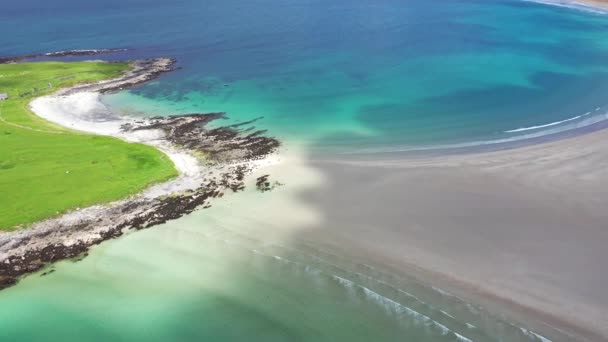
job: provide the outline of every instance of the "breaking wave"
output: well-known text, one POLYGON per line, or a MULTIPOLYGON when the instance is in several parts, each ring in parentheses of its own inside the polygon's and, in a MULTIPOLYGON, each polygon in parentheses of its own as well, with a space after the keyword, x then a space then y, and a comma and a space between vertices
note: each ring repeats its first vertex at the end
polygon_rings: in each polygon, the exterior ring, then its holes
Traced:
POLYGON ((601 109, 598 107, 593 112, 589 112, 567 119, 546 124, 527 127, 518 128, 501 132, 506 137, 486 140, 480 140, 458 143, 421 146, 389 146, 374 148, 367 148, 342 152, 341 155, 349 155, 381 153, 397 153, 418 152, 462 149, 506 144, 541 138, 551 135, 587 127, 608 120, 608 112, 598 113, 601 109), (524 132, 526 134, 513 134, 524 132))
POLYGON ((534 126, 519 128, 505 131, 505 133, 514 133, 518 132, 534 130, 549 127, 555 126, 564 123, 576 120, 586 116, 592 114, 592 112, 587 112, 587 113, 570 118, 564 120, 553 122, 546 124, 534 126))
POLYGON ((443 336, 452 334, 456 336, 459 341, 468 342, 473 342, 470 339, 451 330, 444 325, 434 320, 429 317, 414 310, 395 301, 381 295, 364 286, 355 283, 347 279, 334 275, 333 278, 346 288, 349 289, 361 289, 364 293, 366 297, 382 305, 388 309, 400 313, 404 313, 413 318, 417 322, 421 323, 427 326, 433 327, 439 330, 443 336))
POLYGON ((562 0, 524 0, 522 1, 541 4, 560 7, 582 11, 590 13, 601 14, 608 14, 608 10, 601 8, 589 5, 582 4, 574 1, 562 0))

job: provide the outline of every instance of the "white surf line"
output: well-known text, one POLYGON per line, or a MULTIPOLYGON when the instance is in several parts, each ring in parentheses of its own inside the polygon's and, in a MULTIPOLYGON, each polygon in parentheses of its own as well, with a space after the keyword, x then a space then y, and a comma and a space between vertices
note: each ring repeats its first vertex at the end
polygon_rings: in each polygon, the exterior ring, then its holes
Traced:
POLYGON ((397 312, 400 313, 404 312, 415 320, 422 323, 427 326, 433 326, 438 328, 444 336, 448 335, 451 333, 457 337, 459 341, 468 342, 473 342, 472 340, 451 330, 444 325, 434 320, 429 317, 407 307, 389 298, 383 296, 364 286, 355 283, 347 279, 334 275, 331 276, 346 288, 354 288, 354 287, 362 289, 367 297, 377 302, 387 305, 397 312))
MULTIPOLYGON (((591 114, 593 112, 588 112, 584 114, 583 114, 563 120, 541 125, 527 127, 519 128, 511 130, 504 131, 504 133, 512 133, 526 131, 539 129, 549 127, 555 126, 560 124, 576 120, 591 114)), ((598 110, 597 108, 596 111, 598 110)))
MULTIPOLYGON (((446 316, 460 323, 464 323, 467 329, 474 330, 478 329, 476 326, 468 322, 462 322, 444 310, 422 300, 416 296, 393 285, 382 280, 351 270, 345 269, 320 257, 283 246, 278 245, 274 246, 290 251, 295 251, 304 256, 318 260, 322 264, 332 267, 339 271, 363 278, 368 281, 372 281, 382 285, 386 286, 427 307, 431 310, 437 311, 446 316)), ((473 306, 460 297, 432 285, 430 288, 441 295, 452 298, 466 305, 469 309, 469 313, 476 314, 474 311, 483 311, 483 309, 473 306)), ((510 326, 521 331, 530 338, 540 339, 544 342, 553 342, 541 335, 532 331, 519 326, 507 321, 510 326)), ((303 263, 291 260, 275 255, 274 254, 273 258, 282 262, 297 265, 301 267, 305 267, 308 272, 311 268, 316 270, 313 274, 326 273, 319 269, 303 263)), ((376 272, 385 273, 369 265, 356 263, 369 269, 376 272)), ((256 249, 251 251, 259 255, 271 257, 256 249)), ((341 257, 335 254, 318 250, 332 256, 341 257)), ((332 277, 338 277, 338 276, 332 273, 332 277)), ((352 282, 358 286, 362 286, 352 282)))
MULTIPOLYGON (((394 290, 431 310, 437 311, 446 316, 460 323, 460 321, 445 311, 433 305, 422 300, 418 297, 392 284, 365 274, 352 270, 346 269, 315 255, 310 254, 280 245, 277 245, 277 247, 290 251, 295 251, 303 256, 318 260, 319 263, 332 267, 341 272, 347 273, 382 285, 394 290)), ((470 310, 471 305, 461 298, 436 287, 432 286, 432 290, 446 296, 456 299, 461 303, 466 304, 470 313, 475 314, 472 310, 470 310)), ((355 263, 355 265, 363 266, 375 272, 384 273, 383 271, 378 270, 374 267, 366 264, 355 263)), ((326 254, 340 258, 341 256, 318 249, 315 250, 326 254)), ((468 329, 475 329, 477 327, 467 322, 464 322, 468 329)), ((286 260, 286 259, 275 256, 275 259, 280 260, 286 260)), ((253 250, 257 254, 264 255, 258 250, 253 250)), ((307 265, 293 261, 290 262, 301 264, 307 267, 309 266, 307 265)), ((316 249, 310 246, 306 246, 309 248, 316 249)), ((476 308, 475 311, 482 311, 476 308)))
POLYGON ((394 307, 395 311, 399 313, 405 312, 408 316, 412 317, 415 321, 420 322, 428 326, 434 326, 438 328, 444 336, 452 333, 457 337, 459 341, 468 342, 473 342, 473 341, 462 335, 450 329, 446 326, 436 321, 431 318, 389 298, 385 297, 370 289, 345 278, 332 274, 328 274, 321 269, 299 262, 287 259, 277 255, 267 255, 256 249, 252 249, 251 252, 258 255, 263 256, 277 260, 286 264, 290 264, 304 268, 305 271, 316 275, 320 274, 324 274, 329 276, 347 288, 357 287, 362 289, 368 297, 373 299, 380 303, 384 302, 389 304, 394 307))
POLYGON ((542 342, 552 342, 551 340, 545 337, 530 330, 520 327, 520 329, 525 335, 535 339, 535 340, 539 340, 542 342))
MULTIPOLYGON (((393 285, 382 280, 377 279, 359 272, 344 269, 332 263, 328 262, 321 258, 313 255, 302 254, 316 259, 320 262, 333 267, 340 271, 363 278, 369 281, 372 281, 390 288, 423 305, 428 306, 432 310, 437 310, 445 314, 449 317, 454 319, 454 317, 446 313, 442 310, 437 309, 432 305, 427 303, 416 296, 393 285)), ((370 268, 377 272, 379 272, 374 268, 370 268)))
MULTIPOLYGON (((421 313, 410 308, 406 305, 385 297, 370 289, 356 283, 350 280, 329 272, 318 267, 324 265, 335 268, 338 271, 359 277, 388 287, 423 305, 429 309, 465 325, 467 329, 472 330, 478 329, 476 326, 468 322, 460 321, 446 311, 424 301, 410 293, 382 280, 351 270, 343 268, 318 256, 285 246, 281 245, 263 245, 256 248, 252 248, 239 242, 225 238, 223 234, 228 233, 233 237, 247 237, 235 231, 226 231, 224 232, 216 231, 211 233, 196 234, 223 244, 238 247, 246 251, 264 258, 269 258, 278 261, 283 264, 296 266, 302 269, 307 273, 317 276, 320 275, 329 276, 333 278, 338 277, 351 282, 356 286, 368 289, 383 298, 399 304, 399 305, 431 320, 458 336, 457 332, 448 328, 444 325, 421 313), (277 248, 282 249, 288 252, 295 252, 309 258, 318 260, 319 265, 310 265, 303 262, 293 260, 277 255, 273 255, 267 254, 257 248, 277 248)), ((461 298, 437 287, 432 286, 431 289, 439 294, 453 298, 466 305, 472 314, 481 309, 473 307, 461 298)), ((544 342, 553 342, 530 330, 521 327, 510 322, 506 322, 509 326, 522 332, 526 331, 525 335, 534 338, 545 338, 544 342)), ((370 265, 362 263, 355 263, 355 265, 362 266, 376 272, 385 273, 370 265)), ((339 255, 325 251, 316 249, 309 245, 305 244, 307 247, 332 256, 339 257, 339 255)), ((461 335, 467 342, 471 340, 461 335)), ((254 240, 259 243, 263 241, 254 240)))
MULTIPOLYGON (((290 251, 294 251, 304 256, 312 259, 316 259, 320 263, 332 267, 339 271, 360 277, 364 278, 383 285, 401 293, 419 303, 428 307, 433 310, 442 311, 427 303, 416 296, 408 292, 401 289, 396 286, 386 282, 364 274, 353 270, 349 270, 339 266, 318 256, 294 249, 279 245, 274 246, 284 249, 289 252, 290 251)), ((355 263, 355 265, 365 266, 367 268, 375 272, 384 273, 369 265, 363 264, 355 263)), ((320 249, 316 249, 317 251, 338 258, 342 258, 338 255, 327 252, 320 249)), ((309 248, 315 249, 310 246, 306 246, 309 248)), ((446 315, 448 316, 453 318, 451 315, 446 315)))
POLYGON ((518 135, 492 140, 481 140, 450 144, 445 144, 422 146, 391 146, 376 148, 367 148, 351 151, 340 152, 337 154, 344 155, 375 154, 382 154, 429 151, 453 150, 457 149, 470 148, 485 146, 490 146, 527 140, 537 138, 541 138, 545 136, 568 131, 573 129, 583 128, 608 120, 608 112, 580 122, 582 124, 570 129, 565 129, 555 128, 552 130, 543 130, 530 132, 527 134, 518 135))
POLYGON ((521 0, 521 1, 540 4, 558 7, 571 9, 597 14, 601 14, 603 15, 608 14, 608 10, 601 7, 575 1, 553 0, 521 0))
POLYGON ((455 320, 457 319, 455 317, 451 315, 447 312, 443 310, 439 310, 440 312, 449 317, 455 320))
MULTIPOLYGON (((457 335, 458 339, 464 341, 471 341, 463 335, 459 335, 467 340, 462 340, 457 332, 448 328, 444 325, 421 313, 410 308, 405 305, 384 296, 364 286, 358 284, 350 280, 328 272, 316 266, 293 260, 277 255, 270 255, 257 248, 252 249, 248 246, 223 238, 216 237, 212 234, 201 234, 206 237, 212 239, 216 242, 236 246, 261 257, 273 259, 283 264, 296 266, 304 270, 305 272, 315 276, 322 275, 329 276, 337 280, 336 277, 350 282, 355 286, 364 288, 387 300, 398 304, 402 307, 410 310, 415 313, 425 317, 457 335)), ((332 267, 339 271, 365 279, 386 286, 427 307, 459 323, 463 323, 468 330, 477 330, 478 327, 468 322, 460 321, 449 313, 437 307, 422 300, 410 293, 400 289, 394 285, 367 275, 354 271, 345 269, 335 264, 316 256, 281 245, 264 245, 259 248, 276 248, 283 249, 289 252, 296 252, 305 257, 316 259, 320 264, 332 267)), ((545 342, 552 342, 551 340, 531 330, 527 329, 506 320, 506 322, 509 326, 520 331, 528 337, 545 342)), ((483 310, 472 306, 461 298, 453 294, 432 285, 431 289, 441 295, 453 298, 466 305, 469 309, 471 313, 475 314, 474 311, 483 310)), ((365 267, 377 272, 384 273, 372 266, 365 264, 356 264, 365 267)), ((230 232, 234 234, 241 235, 236 232, 230 232)), ((327 253, 338 257, 336 254, 327 253)))
POLYGON ((259 250, 254 250, 254 253, 270 258, 272 258, 281 262, 285 264, 292 264, 304 269, 307 272, 312 274, 317 275, 324 273, 321 269, 316 268, 306 264, 295 261, 276 255, 268 255, 258 251, 259 250))
POLYGON ((432 305, 427 303, 416 296, 393 285, 382 280, 377 279, 359 272, 344 269, 319 257, 311 255, 307 256, 315 258, 320 262, 333 267, 340 271, 354 275, 358 277, 363 278, 369 281, 372 281, 390 288, 423 305, 428 306, 432 310, 437 310, 443 313, 450 318, 454 319, 454 317, 446 313, 442 310, 437 309, 432 305))

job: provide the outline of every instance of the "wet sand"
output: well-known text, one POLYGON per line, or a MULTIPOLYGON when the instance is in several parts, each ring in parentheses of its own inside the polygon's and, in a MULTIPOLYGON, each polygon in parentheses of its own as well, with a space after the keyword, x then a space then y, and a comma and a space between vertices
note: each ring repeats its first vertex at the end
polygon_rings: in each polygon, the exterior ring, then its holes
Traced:
POLYGON ((530 1, 555 5, 578 8, 585 9, 593 11, 594 10, 598 10, 602 12, 608 11, 608 0, 528 0, 530 1))
POLYGON ((604 0, 578 0, 574 2, 576 3, 588 6, 595 7, 603 9, 608 9, 608 1, 604 0))
POLYGON ((601 341, 608 338, 608 275, 603 261, 608 257, 608 211, 604 208, 608 194, 608 131, 604 130, 573 138, 505 151, 423 158, 410 158, 397 155, 380 155, 374 160, 312 160, 309 165, 324 175, 325 185, 313 191, 301 192, 301 201, 316 211, 322 223, 313 225, 295 235, 295 239, 316 240, 332 245, 338 250, 418 275, 430 283, 457 293, 465 298, 497 309, 505 313, 519 315, 520 321, 534 322, 533 327, 562 329, 577 338, 601 341))

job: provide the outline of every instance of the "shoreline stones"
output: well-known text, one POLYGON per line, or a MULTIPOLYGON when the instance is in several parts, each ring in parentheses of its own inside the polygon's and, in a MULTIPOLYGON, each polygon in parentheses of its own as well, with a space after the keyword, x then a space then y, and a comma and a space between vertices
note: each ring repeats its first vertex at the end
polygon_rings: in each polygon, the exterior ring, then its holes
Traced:
MULTIPOLYGON (((255 120, 216 128, 206 128, 211 121, 225 117, 224 113, 205 114, 197 113, 154 118, 123 125, 122 131, 159 130, 164 132, 164 140, 173 147, 188 151, 195 155, 204 155, 210 169, 214 170, 214 176, 201 178, 191 190, 157 197, 138 195, 106 205, 99 205, 79 210, 34 224, 30 228, 0 234, 0 289, 15 285, 22 276, 38 271, 59 260, 72 259, 85 256, 90 248, 107 240, 119 237, 131 230, 141 230, 179 218, 196 210, 210 207, 212 199, 221 198, 226 191, 240 192, 245 189, 245 176, 253 171, 253 161, 265 158, 280 147, 280 142, 274 138, 265 136, 266 132, 250 126, 255 120)), ((80 85, 61 91, 59 95, 84 91, 107 92, 134 86, 150 80, 165 72, 172 71, 176 60, 171 57, 133 61, 133 69, 119 78, 94 84, 80 85)), ((77 53, 90 53, 84 52, 62 52, 56 54, 77 53)), ((51 274, 52 269, 43 274, 51 274)), ((7 60, 0 58, 0 63, 7 60)))
POLYGON ((111 49, 97 49, 75 50, 70 50, 54 52, 33 54, 9 57, 0 57, 0 64, 6 64, 15 63, 26 60, 41 58, 46 57, 59 58, 64 57, 87 56, 92 56, 104 54, 123 52, 129 50, 122 48, 115 48, 111 49))

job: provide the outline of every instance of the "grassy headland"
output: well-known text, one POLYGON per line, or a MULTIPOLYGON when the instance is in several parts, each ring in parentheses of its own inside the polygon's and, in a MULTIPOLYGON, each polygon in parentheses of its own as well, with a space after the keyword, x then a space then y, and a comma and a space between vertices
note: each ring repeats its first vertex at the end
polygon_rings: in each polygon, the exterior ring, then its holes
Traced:
POLYGON ((71 209, 115 200, 137 192, 154 183, 163 181, 178 175, 169 157, 147 145, 129 143, 113 138, 80 133, 53 124, 37 116, 29 110, 28 104, 33 98, 52 93, 58 89, 79 83, 96 81, 117 77, 130 67, 127 63, 80 62, 43 62, 39 63, 8 64, 0 65, 0 93, 8 93, 9 99, 0 102, 0 230, 13 230, 17 225, 27 224, 65 212, 71 209))

